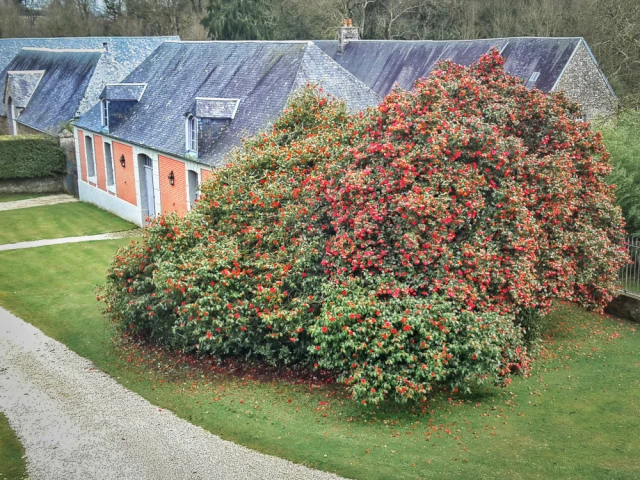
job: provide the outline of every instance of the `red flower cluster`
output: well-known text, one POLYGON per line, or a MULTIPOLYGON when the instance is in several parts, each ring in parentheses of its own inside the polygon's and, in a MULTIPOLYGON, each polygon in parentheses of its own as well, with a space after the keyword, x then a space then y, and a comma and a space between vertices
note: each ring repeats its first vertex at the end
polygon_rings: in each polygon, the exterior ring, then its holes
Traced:
POLYGON ((167 215, 148 228, 144 242, 120 252, 113 262, 104 296, 111 318, 141 334, 177 348, 222 356, 259 357, 270 363, 303 363, 336 372, 349 385, 355 397, 366 401, 422 399, 435 388, 467 391, 474 383, 509 381, 508 374, 526 368, 528 360, 518 316, 533 309, 545 312, 554 298, 563 298, 601 309, 615 289, 617 268, 625 261, 622 220, 611 189, 604 180, 611 167, 600 137, 575 118, 579 109, 560 95, 527 90, 518 79, 504 74, 502 58, 494 52, 467 69, 445 62, 411 91, 396 90, 377 108, 355 116, 347 115, 343 104, 324 98, 319 90, 305 89, 269 133, 253 139, 204 185, 200 203, 185 219, 167 215))

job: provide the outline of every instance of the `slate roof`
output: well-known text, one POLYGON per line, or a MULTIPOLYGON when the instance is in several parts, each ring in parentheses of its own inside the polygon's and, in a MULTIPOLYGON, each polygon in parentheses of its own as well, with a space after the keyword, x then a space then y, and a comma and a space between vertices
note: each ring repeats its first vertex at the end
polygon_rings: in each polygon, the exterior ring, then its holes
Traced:
POLYGON ((478 60, 481 55, 488 52, 493 48, 497 48, 506 59, 505 69, 508 73, 518 76, 527 81, 534 72, 539 72, 539 78, 532 84, 544 92, 551 91, 562 74, 572 55, 582 40, 581 38, 555 38, 519 37, 472 40, 438 41, 391 41, 363 40, 353 41, 347 44, 342 55, 338 50, 338 41, 315 41, 316 45, 339 64, 370 87, 381 96, 387 95, 396 83, 402 88, 411 89, 417 79, 427 76, 438 60, 450 60, 456 63, 467 66, 478 60))
MULTIPOLYGON (((105 43, 108 49, 100 58, 95 73, 87 86, 86 93, 78 105, 76 114, 83 113, 96 103, 99 95, 106 83, 120 81, 136 67, 163 42, 179 40, 175 35, 167 37, 84 37, 38 38, 0 39, 0 92, 4 92, 9 65, 20 52, 25 48, 80 50, 103 49, 105 43)), ((0 115, 6 116, 4 103, 0 101, 0 115)))
POLYGON ((130 83, 119 83, 117 84, 107 84, 104 88, 100 96, 100 99, 106 99, 112 101, 139 101, 148 85, 145 83, 134 84, 130 83))
POLYGON ((44 71, 40 70, 30 71, 18 71, 8 72, 7 77, 6 89, 5 97, 11 97, 14 106, 18 108, 25 108, 39 83, 43 75, 44 71))
POLYGON ((187 112, 199 118, 224 119, 234 119, 240 103, 240 99, 233 99, 195 98, 194 107, 187 112))
MULTIPOLYGON (((109 136, 179 157, 186 157, 185 127, 186 115, 201 108, 205 110, 213 105, 196 105, 196 99, 240 99, 234 119, 224 118, 203 118, 199 120, 198 161, 212 165, 220 165, 230 150, 239 145, 244 137, 266 130, 280 114, 295 91, 308 84, 319 84, 328 93, 343 98, 350 110, 355 111, 378 104, 381 98, 360 81, 333 61, 311 42, 167 42, 162 45, 125 79, 122 83, 148 83, 147 87, 139 102, 109 102, 110 117, 109 136)), ((78 128, 98 132, 102 130, 99 104, 75 122, 78 128)))
POLYGON ((9 65, 9 71, 43 70, 44 72, 41 79, 30 98, 27 106, 18 118, 18 122, 40 131, 54 135, 60 132, 69 121, 73 119, 82 100, 102 54, 101 51, 92 50, 78 51, 27 49, 23 49, 9 65))

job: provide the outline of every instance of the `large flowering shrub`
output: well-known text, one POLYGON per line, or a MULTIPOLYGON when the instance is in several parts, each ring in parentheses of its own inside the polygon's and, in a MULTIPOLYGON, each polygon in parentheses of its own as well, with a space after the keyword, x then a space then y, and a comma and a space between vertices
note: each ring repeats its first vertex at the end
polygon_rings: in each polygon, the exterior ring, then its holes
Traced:
POLYGON ((318 90, 306 89, 275 124, 271 133, 249 140, 226 167, 218 170, 204 186, 198 206, 183 219, 170 215, 156 219, 147 230, 143 242, 120 251, 112 263, 104 295, 110 317, 125 329, 183 350, 225 356, 255 357, 274 364, 294 362, 335 372, 363 401, 423 399, 434 389, 466 390, 481 382, 508 383, 510 374, 526 368, 528 359, 519 317, 534 310, 546 312, 553 298, 564 298, 599 310, 616 289, 616 271, 626 258, 621 245, 624 232, 620 212, 614 203, 613 191, 604 181, 611 168, 599 135, 577 119, 578 107, 559 95, 526 90, 519 79, 504 74, 502 58, 494 52, 467 69, 445 62, 411 91, 394 90, 377 109, 350 117, 341 103, 324 98, 318 90))

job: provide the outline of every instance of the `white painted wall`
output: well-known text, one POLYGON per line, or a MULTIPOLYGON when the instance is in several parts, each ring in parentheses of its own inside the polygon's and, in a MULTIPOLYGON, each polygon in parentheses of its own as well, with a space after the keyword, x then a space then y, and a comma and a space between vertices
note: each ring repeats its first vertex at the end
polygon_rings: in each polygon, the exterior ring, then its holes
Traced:
MULTIPOLYGON (((74 127, 75 148, 77 167, 79 175, 79 196, 80 200, 94 204, 139 226, 144 226, 144 217, 141 205, 141 188, 139 154, 145 154, 153 160, 153 181, 155 205, 157 214, 162 213, 161 202, 159 167, 159 153, 153 150, 130 144, 117 139, 113 139, 107 135, 99 134, 103 139, 103 149, 105 141, 111 143, 113 150, 113 143, 117 142, 132 147, 133 155, 136 197, 137 207, 83 181, 81 177, 81 159, 78 138, 78 129, 74 127)), ((198 174, 199 185, 202 183, 202 171, 208 168, 202 164, 184 159, 177 159, 185 163, 186 170, 195 170, 198 174)), ((116 165, 119 159, 114 158, 114 175, 117 179, 117 171, 116 165)), ((186 201, 189 209, 189 189, 187 184, 186 193, 186 201)), ((105 165, 103 174, 106 180, 106 156, 102 151, 105 165)), ((89 131, 83 131, 83 135, 94 137, 93 133, 89 131)), ((107 189, 115 193, 117 183, 116 179, 116 185, 107 189)), ((188 175, 184 176, 188 183, 188 175)))
POLYGON ((142 214, 139 208, 100 189, 92 186, 85 182, 79 180, 79 196, 81 200, 91 203, 139 226, 143 226, 142 214))

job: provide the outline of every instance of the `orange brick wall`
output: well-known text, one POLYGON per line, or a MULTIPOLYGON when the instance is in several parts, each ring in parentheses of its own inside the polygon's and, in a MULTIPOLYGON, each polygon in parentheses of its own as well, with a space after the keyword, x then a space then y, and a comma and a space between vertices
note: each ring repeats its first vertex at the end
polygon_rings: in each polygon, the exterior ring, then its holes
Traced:
POLYGON ((202 169, 201 172, 201 183, 204 183, 211 175, 213 173, 209 170, 202 169))
POLYGON ((136 194, 135 175, 134 170, 135 166, 132 147, 114 141, 112 144, 114 163, 114 172, 116 183, 117 197, 133 205, 137 205, 136 194), (120 158, 123 154, 125 157, 125 167, 121 167, 120 158))
POLYGON ((85 152, 84 132, 81 130, 77 130, 79 150, 80 155, 81 177, 84 182, 87 182, 87 170, 85 152))
POLYGON ((186 165, 181 161, 159 155, 159 170, 160 196, 162 209, 162 213, 174 212, 181 216, 187 215, 187 194, 186 165), (171 186, 168 177, 173 170, 175 179, 173 187, 171 186))
POLYGON ((104 160, 103 139, 100 135, 94 135, 94 156, 96 164, 96 171, 98 187, 104 191, 106 191, 106 176, 104 160))

